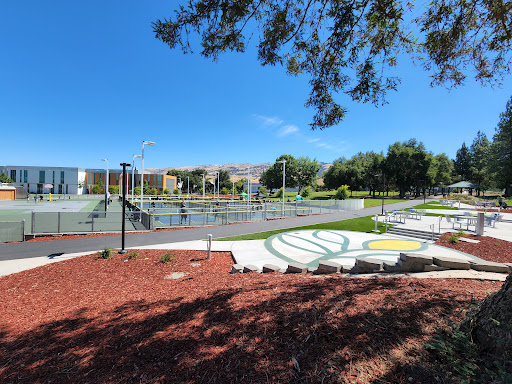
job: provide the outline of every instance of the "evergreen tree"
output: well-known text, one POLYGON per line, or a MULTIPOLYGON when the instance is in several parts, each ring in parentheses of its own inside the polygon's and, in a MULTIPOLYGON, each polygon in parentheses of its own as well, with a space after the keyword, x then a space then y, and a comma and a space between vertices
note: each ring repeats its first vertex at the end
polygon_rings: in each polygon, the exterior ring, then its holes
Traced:
POLYGON ((459 180, 471 180, 471 155, 469 149, 463 141, 462 147, 457 150, 456 157, 454 164, 454 171, 456 176, 458 176, 459 180))
POLYGON ((512 196, 512 96, 507 103, 505 112, 500 114, 500 120, 496 129, 496 132, 493 138, 493 142, 491 146, 491 167, 493 171, 493 176, 499 188, 505 188, 505 196, 512 196))

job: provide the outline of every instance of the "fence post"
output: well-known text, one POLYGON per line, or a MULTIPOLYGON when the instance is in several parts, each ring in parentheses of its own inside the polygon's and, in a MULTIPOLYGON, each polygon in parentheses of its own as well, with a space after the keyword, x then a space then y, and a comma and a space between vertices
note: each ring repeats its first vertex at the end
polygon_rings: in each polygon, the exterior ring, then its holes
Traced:
POLYGON ((297 217, 297 199, 295 202, 295 217, 297 217))
POLYGON ((226 207, 226 225, 230 224, 229 223, 229 209, 227 205, 226 207))
POLYGON ((57 233, 61 234, 59 233, 61 233, 60 229, 61 225, 61 212, 58 212, 58 224, 57 233))
POLYGON ((94 230, 94 212, 92 215, 92 226, 91 231, 93 234, 94 230))
POLYGON ((22 242, 26 241, 25 240, 25 219, 23 219, 22 222, 22 242))
POLYGON ((31 232, 33 236, 35 233, 35 211, 32 211, 31 220, 31 232))

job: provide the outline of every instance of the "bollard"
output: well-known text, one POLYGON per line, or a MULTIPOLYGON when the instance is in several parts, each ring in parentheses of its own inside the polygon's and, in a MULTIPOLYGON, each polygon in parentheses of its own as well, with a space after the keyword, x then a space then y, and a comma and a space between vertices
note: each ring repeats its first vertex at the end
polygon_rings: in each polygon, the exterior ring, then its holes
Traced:
POLYGON ((212 234, 208 234, 207 236, 208 246, 207 244, 208 248, 208 260, 211 260, 211 252, 212 238, 212 234))
POLYGON ((381 232, 377 229, 378 225, 378 214, 375 214, 374 216, 375 226, 375 230, 374 228, 373 232, 379 232, 379 233, 381 232))

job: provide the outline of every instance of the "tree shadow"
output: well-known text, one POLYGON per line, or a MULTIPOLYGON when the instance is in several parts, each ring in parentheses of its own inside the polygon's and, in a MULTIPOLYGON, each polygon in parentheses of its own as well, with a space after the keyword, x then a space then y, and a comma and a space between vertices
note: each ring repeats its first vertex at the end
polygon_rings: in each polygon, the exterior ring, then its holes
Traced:
MULTIPOLYGON (((63 319, 51 322, 12 337, 6 329, 0 330, 0 356, 0 382, 10 383, 59 382, 172 383, 208 383, 295 382, 306 383, 353 382, 409 382, 397 351, 418 352, 418 340, 428 336, 424 324, 438 319, 437 312, 449 317, 453 313, 456 294, 446 291, 438 295, 422 294, 422 283, 416 282, 417 291, 413 290, 405 279, 312 279, 283 287, 273 283, 260 282, 243 289, 233 288, 222 289, 209 296, 187 301, 180 297, 152 302, 130 301, 110 311, 87 316, 84 308, 63 319)), ((419 377, 414 382, 433 382, 419 377)))

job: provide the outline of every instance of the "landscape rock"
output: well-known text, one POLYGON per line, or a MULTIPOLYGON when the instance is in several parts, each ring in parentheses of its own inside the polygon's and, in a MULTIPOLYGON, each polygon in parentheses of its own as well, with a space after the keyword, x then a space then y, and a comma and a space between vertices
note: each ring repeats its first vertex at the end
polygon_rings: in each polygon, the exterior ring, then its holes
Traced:
POLYGON ((253 265, 248 264, 250 265, 245 265, 243 271, 245 273, 255 272, 259 272, 259 268, 253 265))
POLYGON ((441 267, 445 267, 450 269, 454 269, 469 270, 470 268, 470 262, 464 260, 441 256, 435 256, 437 257, 433 257, 433 264, 434 264, 441 267))
POLYGON ((370 273, 382 271, 383 267, 383 262, 380 260, 373 259, 369 258, 356 258, 356 266, 370 273))
POLYGON ((279 272, 280 271, 280 267, 270 264, 265 264, 262 269, 263 273, 279 272))
POLYGON ((483 261, 479 261, 475 260, 475 261, 471 260, 470 263, 470 268, 479 271, 493 272, 502 273, 509 273, 510 271, 509 266, 505 265, 505 264, 487 261, 481 260, 483 261))
POLYGON ((317 270, 318 273, 336 273, 340 272, 341 268, 341 265, 335 262, 334 262, 327 260, 320 260, 319 263, 317 270))
POLYGON ((418 263, 426 265, 431 265, 433 262, 433 258, 430 256, 414 253, 400 253, 400 260, 407 262, 414 263, 418 263))
POLYGON ((289 263, 287 268, 286 271, 288 273, 304 273, 308 272, 308 266, 298 263, 289 263))
POLYGON ((239 273, 243 273, 244 267, 243 265, 239 264, 233 264, 230 273, 232 274, 239 273))

